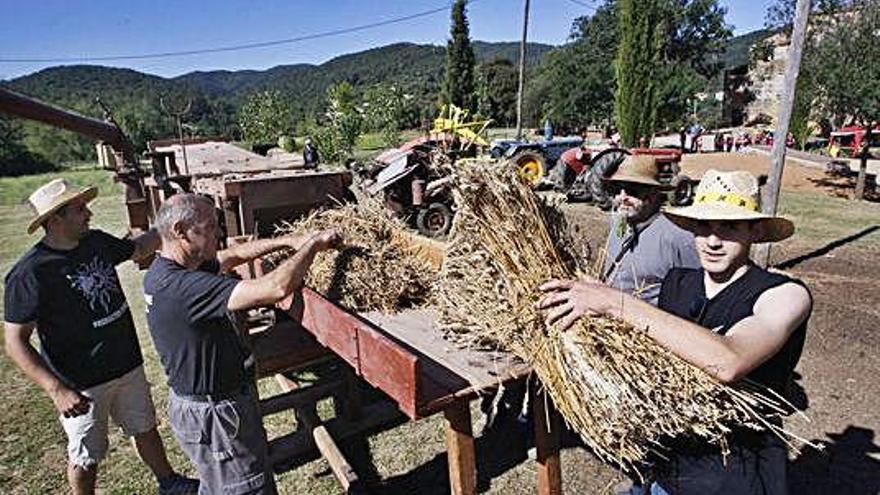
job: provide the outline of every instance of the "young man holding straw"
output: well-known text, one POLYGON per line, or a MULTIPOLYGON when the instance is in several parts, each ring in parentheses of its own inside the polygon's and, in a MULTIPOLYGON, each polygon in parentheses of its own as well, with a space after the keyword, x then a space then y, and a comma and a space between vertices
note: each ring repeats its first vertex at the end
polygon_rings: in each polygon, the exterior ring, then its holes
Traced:
MULTIPOLYGON (((784 396, 801 353, 812 305, 810 293, 800 281, 756 267, 748 257, 752 243, 782 241, 793 234, 794 226, 789 220, 760 213, 757 180, 748 172, 719 172, 709 169, 701 182, 692 206, 667 210, 667 218, 693 233, 702 269, 675 268, 663 279, 658 308, 593 280, 570 281, 552 280, 540 288, 547 293, 538 305, 547 311, 547 324, 568 328, 584 315, 602 314, 616 317, 645 330, 649 336, 678 356, 699 367, 726 384, 746 378, 784 396)), ((657 480, 651 488, 652 494, 782 494, 787 493, 786 474, 787 449, 782 440, 771 432, 734 428, 728 437, 729 455, 723 459, 718 447, 686 438, 673 438, 667 458, 655 466, 657 480)))

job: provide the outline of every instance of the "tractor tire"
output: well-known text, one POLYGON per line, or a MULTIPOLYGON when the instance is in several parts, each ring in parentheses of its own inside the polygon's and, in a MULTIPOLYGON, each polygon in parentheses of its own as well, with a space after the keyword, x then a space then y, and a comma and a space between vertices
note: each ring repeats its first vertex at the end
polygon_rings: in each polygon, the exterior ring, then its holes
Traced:
POLYGON ((612 206, 612 197, 607 193, 603 179, 610 177, 616 172, 620 164, 630 152, 624 149, 614 148, 609 148, 599 153, 593 160, 588 175, 584 178, 587 191, 588 191, 592 201, 601 209, 605 211, 610 210, 612 206))
POLYGON ((669 203, 673 206, 687 206, 693 202, 694 190, 694 183, 687 175, 677 175, 670 183, 671 190, 669 194, 669 203))
POLYGON ((532 151, 522 151, 512 157, 512 161, 516 168, 518 174, 521 179, 532 187, 537 187, 545 176, 547 172, 546 162, 544 156, 539 153, 532 151))
POLYGON ((416 227, 419 233, 427 237, 434 238, 440 237, 446 235, 449 231, 451 227, 453 219, 453 212, 448 206, 442 203, 430 203, 428 206, 420 210, 416 218, 416 227))

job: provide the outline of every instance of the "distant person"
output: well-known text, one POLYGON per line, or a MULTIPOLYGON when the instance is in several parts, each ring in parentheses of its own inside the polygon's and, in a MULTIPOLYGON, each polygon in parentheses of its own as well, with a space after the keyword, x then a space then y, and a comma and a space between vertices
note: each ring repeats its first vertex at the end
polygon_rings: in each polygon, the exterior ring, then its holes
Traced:
POLYGON ((550 119, 548 117, 544 122, 543 128, 544 136, 545 141, 551 141, 553 138, 553 126, 550 119))
POLYGON ((686 129, 685 127, 681 127, 679 131, 679 140, 681 152, 684 153, 688 150, 686 148, 687 134, 686 129))
POLYGON ((168 378, 170 423, 182 449, 198 470, 204 494, 276 494, 276 487, 269 461, 267 439, 258 407, 253 357, 242 341, 229 316, 233 312, 272 304, 286 297, 303 285, 303 279, 316 254, 340 244, 341 238, 334 230, 302 236, 287 236, 253 241, 217 251, 219 227, 213 204, 206 198, 190 194, 178 194, 165 201, 158 211, 155 223, 162 239, 161 250, 143 280, 150 332, 168 378), (271 272, 252 280, 241 280, 229 275, 231 268, 285 247, 296 252, 271 272))
POLYGON ((318 151, 316 147, 314 146, 311 138, 307 137, 305 140, 303 150, 303 155, 306 168, 316 168, 320 160, 320 156, 318 151))
POLYGON ((130 259, 139 259, 152 255, 158 246, 158 236, 152 230, 131 240, 124 240, 88 227, 92 214, 87 205, 99 194, 96 187, 79 188, 64 179, 55 179, 37 189, 27 200, 35 215, 27 230, 29 234, 42 227, 45 236, 12 267, 5 280, 5 350, 19 368, 52 399, 67 437, 68 481, 74 494, 94 494, 98 468, 107 453, 109 418, 120 426, 125 434, 133 438, 136 451, 158 480, 159 494, 195 494, 199 488, 198 481, 180 476, 169 465, 162 441, 157 432, 154 407, 132 316, 114 266, 130 259), (37 353, 29 343, 34 330, 38 332, 41 354, 37 353))

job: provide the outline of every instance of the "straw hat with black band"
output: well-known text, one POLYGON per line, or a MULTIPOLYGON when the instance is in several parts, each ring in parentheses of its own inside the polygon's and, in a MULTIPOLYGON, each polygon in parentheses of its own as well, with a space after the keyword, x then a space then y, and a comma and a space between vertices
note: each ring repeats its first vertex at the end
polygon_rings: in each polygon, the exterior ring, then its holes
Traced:
POLYGON ((80 198, 89 203, 98 196, 98 188, 94 186, 80 188, 63 178, 53 180, 37 189, 28 199, 28 205, 35 215, 27 229, 28 234, 31 234, 45 222, 47 218, 64 206, 80 198))
POLYGON ((760 237, 753 241, 758 243, 782 241, 794 234, 794 226, 791 221, 783 217, 768 215, 761 212, 758 181, 751 173, 743 171, 722 172, 710 169, 706 171, 695 192, 693 204, 685 207, 664 209, 664 212, 670 220, 688 231, 695 231, 695 221, 733 221, 742 220, 754 222, 760 225, 760 237))

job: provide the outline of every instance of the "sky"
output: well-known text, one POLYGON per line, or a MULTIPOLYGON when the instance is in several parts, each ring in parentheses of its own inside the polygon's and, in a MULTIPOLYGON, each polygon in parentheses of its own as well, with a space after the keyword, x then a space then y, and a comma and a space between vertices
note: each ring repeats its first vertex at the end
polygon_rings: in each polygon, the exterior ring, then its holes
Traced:
MULTIPOLYGON (((449 0, 216 0, 212 1, 160 0, 149 1, 131 0, 0 0, 0 80, 11 79, 57 65, 87 64, 129 68, 165 77, 171 77, 195 71, 222 70, 264 70, 275 66, 302 63, 320 64, 338 56, 398 42, 444 45, 449 35, 449 0), (375 27, 261 48, 186 56, 89 61, 67 59, 126 56, 208 49, 299 38, 375 24, 408 17, 412 18, 375 27), (50 61, 20 62, 23 59, 54 59, 50 61)), ((521 36, 524 0, 471 0, 468 6, 471 39, 487 41, 518 41, 521 36)), ((565 42, 573 19, 592 12, 600 0, 531 0, 528 41, 557 45, 565 42)), ((718 0, 728 10, 727 21, 738 35, 762 28, 765 11, 772 0, 718 0)))

